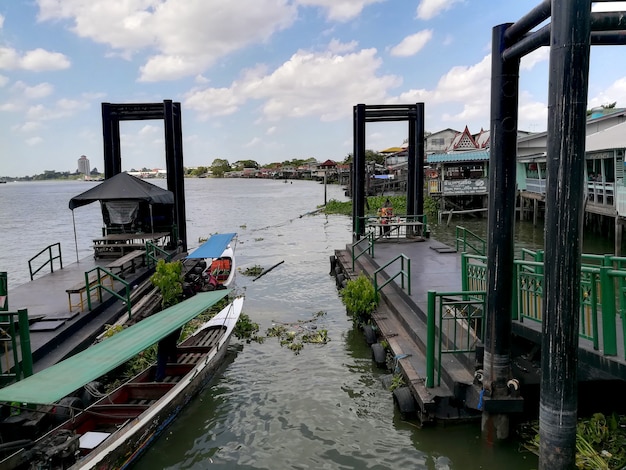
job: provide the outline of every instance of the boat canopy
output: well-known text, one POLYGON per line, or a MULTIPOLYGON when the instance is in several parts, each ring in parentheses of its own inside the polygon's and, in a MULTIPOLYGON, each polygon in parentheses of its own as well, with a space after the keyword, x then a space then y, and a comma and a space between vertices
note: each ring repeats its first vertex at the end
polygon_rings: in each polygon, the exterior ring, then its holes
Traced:
POLYGON ((76 391, 86 384, 109 372, 168 335, 215 304, 230 293, 229 288, 198 294, 186 300, 148 317, 95 345, 33 375, 0 390, 0 401, 39 404, 51 404, 76 391))
POLYGON ((220 257, 231 241, 236 235, 236 233, 225 233, 223 234, 214 234, 204 243, 187 256, 188 259, 193 259, 216 258, 220 257))

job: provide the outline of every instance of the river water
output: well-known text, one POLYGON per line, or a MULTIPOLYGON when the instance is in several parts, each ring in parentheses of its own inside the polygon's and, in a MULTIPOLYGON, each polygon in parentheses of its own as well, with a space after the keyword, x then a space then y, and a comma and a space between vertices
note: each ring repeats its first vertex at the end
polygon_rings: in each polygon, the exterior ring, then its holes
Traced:
MULTIPOLYGON (((199 238, 218 232, 237 232, 236 258, 240 269, 257 265, 266 268, 285 261, 257 281, 238 272, 235 291, 246 296, 244 312, 260 325, 261 334, 277 323, 287 324, 295 330, 305 323, 328 331, 330 342, 325 345, 306 345, 299 355, 280 345, 276 338, 266 338, 263 343, 234 341, 229 350, 229 360, 211 384, 186 409, 135 465, 135 469, 406 469, 453 470, 492 469, 523 470, 537 468, 537 459, 513 441, 489 446, 481 439, 479 423, 420 429, 414 422, 403 421, 394 407, 391 394, 380 385, 384 372, 374 366, 362 333, 354 329, 337 294, 334 279, 329 275, 331 254, 351 241, 351 223, 348 217, 311 214, 325 199, 345 200, 341 187, 301 181, 206 179, 185 180, 189 249, 197 247, 199 238), (312 321, 317 311, 326 313, 312 321)), ((28 282, 27 259, 50 243, 61 242, 65 264, 76 259, 72 214, 68 207, 69 199, 94 185, 87 182, 42 182, 0 184, 1 228, 0 271, 9 271, 9 286, 28 282)), ((90 256, 91 239, 101 233, 101 217, 97 203, 74 210, 78 257, 90 256)), ((542 230, 520 222, 518 230, 525 246, 537 248, 541 243, 542 230)), ((434 237, 452 244, 453 228, 433 227, 434 237)), ((463 225, 484 236, 486 221, 463 220, 463 225)), ((156 181, 163 188, 166 181, 156 181)))

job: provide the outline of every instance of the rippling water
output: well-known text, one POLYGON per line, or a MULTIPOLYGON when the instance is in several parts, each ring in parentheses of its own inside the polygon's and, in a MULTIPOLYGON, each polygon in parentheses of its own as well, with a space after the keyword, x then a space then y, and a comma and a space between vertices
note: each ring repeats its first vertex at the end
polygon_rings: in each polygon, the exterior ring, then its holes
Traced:
MULTIPOLYGON (((236 247, 237 264, 242 268, 257 265, 267 268, 284 260, 282 264, 256 281, 238 273, 235 290, 246 295, 244 312, 260 325, 262 334, 275 323, 286 323, 295 329, 312 319, 315 312, 326 312, 311 324, 327 330, 331 341, 324 346, 306 345, 299 355, 279 345, 277 338, 267 338, 264 343, 235 343, 230 346, 229 361, 215 379, 150 448, 134 468, 141 469, 376 469, 530 469, 538 467, 536 457, 519 451, 515 442, 489 447, 481 441, 479 424, 419 429, 414 423, 402 421, 395 409, 390 393, 383 389, 380 380, 384 373, 373 366, 370 350, 360 332, 354 330, 339 299, 330 270, 329 256, 350 242, 351 221, 344 216, 307 215, 324 202, 324 186, 317 183, 247 180, 186 179, 186 189, 189 249, 198 245, 198 238, 217 232, 237 232, 239 241, 236 247)), ((92 183, 12 183, 0 186, 0 206, 11 209, 0 213, 3 234, 0 246, 0 269, 9 271, 9 283, 29 280, 25 260, 50 242, 61 241, 65 260, 75 257, 71 213, 67 207, 68 200, 94 184, 92 183)), ((90 255, 90 239, 100 232, 101 219, 97 204, 75 210, 80 257, 90 255)), ((341 187, 328 186, 328 199, 344 199, 341 187)))

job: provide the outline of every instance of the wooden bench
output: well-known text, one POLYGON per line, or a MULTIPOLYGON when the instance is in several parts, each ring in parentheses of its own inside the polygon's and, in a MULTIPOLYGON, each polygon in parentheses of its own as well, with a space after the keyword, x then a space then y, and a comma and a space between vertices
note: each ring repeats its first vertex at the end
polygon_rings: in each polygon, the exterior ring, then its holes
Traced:
MULTIPOLYGON (((68 289, 66 289, 68 296, 69 311, 72 312, 74 308, 80 307, 81 312, 85 312, 85 305, 86 297, 84 296, 89 286, 90 292, 93 288, 92 296, 94 293, 101 302, 100 289, 95 288, 98 284, 98 278, 97 274, 93 274, 89 278, 87 287, 87 285, 84 280, 68 289), (79 300, 74 305, 72 302, 72 295, 78 294, 79 300)), ((105 274, 100 276, 100 281, 103 286, 107 281, 110 288, 113 289, 113 280, 109 275, 105 274)))
POLYGON ((141 266, 145 265, 145 250, 134 250, 115 260, 105 266, 105 268, 113 273, 118 275, 122 278, 126 271, 131 272, 135 272, 136 264, 139 260, 141 266))

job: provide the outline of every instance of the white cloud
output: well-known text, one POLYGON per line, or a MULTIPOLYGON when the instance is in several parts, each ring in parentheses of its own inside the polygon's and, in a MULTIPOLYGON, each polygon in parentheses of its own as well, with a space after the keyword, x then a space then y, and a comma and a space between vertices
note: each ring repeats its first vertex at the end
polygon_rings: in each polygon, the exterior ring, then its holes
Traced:
POLYGON ((608 2, 604 3, 592 3, 592 11, 597 12, 602 12, 621 11, 625 8, 623 2, 608 2))
POLYGON ((5 18, 4 16, 0 14, 0 28, 3 28, 3 26, 5 18))
POLYGON ((398 77, 391 75, 378 76, 376 73, 381 64, 375 49, 365 49, 360 51, 343 55, 333 53, 329 51, 318 53, 306 51, 298 51, 286 62, 272 72, 267 72, 261 67, 246 72, 241 80, 232 83, 229 88, 212 88, 191 90, 185 97, 185 106, 194 109, 204 118, 217 115, 232 114, 248 101, 260 99, 262 112, 268 120, 278 120, 288 117, 319 116, 322 121, 336 120, 350 115, 353 105, 360 102, 384 102, 388 97, 388 90, 399 85, 401 81, 398 77), (359 77, 359 80, 347 80, 346 77, 359 77))
POLYGON ((54 91, 54 87, 49 83, 45 82, 31 87, 22 81, 18 81, 13 85, 12 90, 21 94, 25 98, 30 100, 35 99, 39 99, 50 95, 54 91))
POLYGON ((34 121, 30 121, 14 126, 12 128, 13 132, 14 131, 27 133, 30 132, 40 129, 42 126, 40 122, 34 121))
POLYGON ((253 147, 260 143, 261 141, 261 139, 257 137, 254 137, 248 142, 243 145, 243 147, 248 148, 253 147))
POLYGON ((40 137, 31 137, 33 138, 26 139, 25 142, 28 146, 35 146, 43 142, 43 139, 40 137))
POLYGON ((450 9, 457 3, 463 2, 465 0, 421 0, 417 8, 417 17, 423 20, 427 20, 431 19, 446 10, 450 9))
POLYGON ((197 89, 191 91, 185 95, 185 106, 198 112, 203 120, 211 116, 217 116, 234 114, 245 101, 245 97, 238 95, 233 88, 208 88, 203 90, 197 89))
POLYGON ((112 2, 108 0, 39 0, 40 12, 39 21, 72 20, 71 30, 77 35, 109 46, 114 51, 128 58, 142 50, 154 51, 140 70, 139 80, 147 82, 176 79, 181 77, 198 75, 220 58, 245 46, 265 41, 275 33, 292 25, 297 18, 297 8, 288 0, 214 0, 210 2, 198 0, 126 0, 122 2, 112 2))
POLYGON ((432 30, 424 30, 406 37, 397 45, 390 50, 391 55, 405 57, 412 56, 418 53, 430 40, 433 34, 432 30))
POLYGON ((614 102, 618 102, 618 106, 626 103, 626 76, 618 79, 606 89, 596 96, 588 98, 588 108, 609 104, 614 102))
POLYGON ((339 54, 340 53, 350 52, 355 50, 358 45, 357 41, 352 41, 348 43, 342 43, 336 39, 332 39, 329 44, 327 49, 330 52, 339 54))
POLYGON ((349 20, 359 15, 366 6, 372 4, 382 2, 386 0, 297 0, 297 3, 304 6, 311 6, 323 8, 327 10, 328 19, 341 22, 349 20))
POLYGON ((11 70, 24 70, 38 72, 60 70, 66 69, 70 67, 71 63, 67 57, 63 54, 55 52, 50 52, 43 49, 39 48, 26 52, 22 56, 14 49, 6 47, 0 47, 0 69, 11 70))
POLYGON ((266 135, 271 135, 275 133, 277 129, 277 127, 275 126, 270 126, 266 131, 266 135))
POLYGON ((75 114, 79 111, 89 108, 89 104, 84 101, 65 99, 60 99, 55 103, 55 107, 50 108, 40 104, 39 105, 31 106, 26 112, 27 119, 35 121, 46 121, 66 118, 75 114))
POLYGON ((520 70, 531 70, 536 64, 541 62, 548 61, 549 59, 550 50, 549 47, 542 47, 534 51, 529 54, 523 56, 520 63, 520 70))

